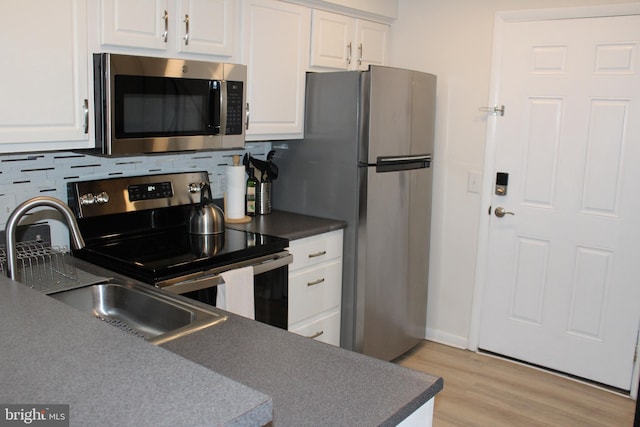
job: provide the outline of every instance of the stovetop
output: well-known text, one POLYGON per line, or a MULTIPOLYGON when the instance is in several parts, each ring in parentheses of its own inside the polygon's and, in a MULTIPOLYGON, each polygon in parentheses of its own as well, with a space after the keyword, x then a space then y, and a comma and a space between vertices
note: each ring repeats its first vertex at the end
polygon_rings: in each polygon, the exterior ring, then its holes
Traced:
POLYGON ((150 284, 235 263, 273 254, 284 250, 288 245, 288 239, 226 228, 225 232, 219 235, 193 235, 189 233, 187 225, 190 214, 200 201, 202 187, 209 179, 207 171, 197 171, 164 174, 111 178, 68 183, 69 205, 73 210, 86 244, 85 248, 74 251, 75 256, 111 270, 150 284))
POLYGON ((153 231, 147 233, 96 242, 74 252, 77 257, 141 281, 152 284, 168 279, 177 277, 271 254, 284 250, 288 245, 288 239, 226 228, 224 233, 216 235, 193 235, 188 233, 184 226, 170 229, 153 231))

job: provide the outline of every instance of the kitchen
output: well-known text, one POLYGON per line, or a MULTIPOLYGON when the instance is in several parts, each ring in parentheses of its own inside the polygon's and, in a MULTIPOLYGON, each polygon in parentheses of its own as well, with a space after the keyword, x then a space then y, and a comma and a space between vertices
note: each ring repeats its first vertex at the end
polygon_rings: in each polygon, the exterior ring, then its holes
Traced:
MULTIPOLYGON (((469 171, 482 174, 487 122, 486 114, 478 113, 478 107, 487 105, 489 90, 494 12, 505 10, 616 4, 603 1, 521 2, 516 6, 511 2, 496 2, 480 5, 470 1, 453 5, 403 0, 398 3, 398 19, 391 22, 389 52, 387 64, 422 70, 436 74, 439 80, 438 116, 436 150, 443 166, 435 169, 434 196, 434 233, 432 237, 432 265, 428 304, 427 338, 463 348, 469 348, 475 280, 476 253, 480 216, 481 195, 467 190, 469 171)), ((44 139, 44 146, 67 151, 61 153, 15 154, 19 148, 8 146, 3 157, 0 194, 4 222, 9 212, 23 199, 44 193, 57 195, 64 199, 64 187, 59 177, 103 175, 115 171, 131 174, 137 171, 155 171, 167 168, 191 167, 195 164, 217 165, 228 164, 228 152, 214 152, 201 156, 180 155, 115 159, 100 159, 82 156, 69 150, 78 146, 44 139)), ((295 134, 300 123, 300 116, 261 122, 259 104, 252 109, 257 131, 277 141, 287 132, 295 134)), ((259 143, 250 143, 246 149, 264 155, 268 152, 259 143)), ((267 90, 265 103, 286 98, 267 90)), ((91 33, 89 51, 97 50, 98 36, 91 33)), ((288 71, 301 80, 303 69, 288 67, 288 71)), ((264 54, 265 67, 274 66, 270 52, 264 54)), ((97 14, 96 5, 88 4, 89 13, 97 14)), ((290 113, 290 104, 279 113, 290 113)), ((216 177, 221 173, 214 170, 209 174, 216 177)))

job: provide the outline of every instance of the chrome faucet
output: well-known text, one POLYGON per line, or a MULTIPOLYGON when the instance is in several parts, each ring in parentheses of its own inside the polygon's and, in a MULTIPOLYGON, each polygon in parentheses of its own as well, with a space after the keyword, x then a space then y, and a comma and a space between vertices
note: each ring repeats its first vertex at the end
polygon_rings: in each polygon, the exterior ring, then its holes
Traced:
POLYGON ((55 209, 61 213, 65 219, 71 235, 72 244, 75 249, 80 249, 84 247, 85 243, 82 237, 74 215, 70 208, 65 203, 58 199, 46 196, 40 196, 28 200, 18 205, 8 218, 5 229, 6 239, 7 273, 7 277, 16 280, 17 263, 16 244, 16 240, 15 236, 18 223, 24 214, 36 207, 47 206, 55 209))

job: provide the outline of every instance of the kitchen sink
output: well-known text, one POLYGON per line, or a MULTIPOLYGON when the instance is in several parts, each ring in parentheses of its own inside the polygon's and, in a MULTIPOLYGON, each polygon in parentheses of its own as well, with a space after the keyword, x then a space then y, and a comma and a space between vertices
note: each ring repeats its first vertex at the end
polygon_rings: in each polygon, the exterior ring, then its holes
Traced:
POLYGON ((217 324, 226 320, 227 316, 191 304, 181 299, 168 295, 146 285, 124 284, 109 282, 96 284, 51 294, 49 296, 77 309, 88 313, 101 320, 157 345, 217 324))

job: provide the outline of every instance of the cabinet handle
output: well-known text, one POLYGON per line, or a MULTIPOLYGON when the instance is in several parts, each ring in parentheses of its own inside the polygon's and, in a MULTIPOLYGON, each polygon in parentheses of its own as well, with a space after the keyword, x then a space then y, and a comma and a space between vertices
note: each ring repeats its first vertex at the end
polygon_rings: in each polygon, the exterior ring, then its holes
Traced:
POLYGON ((168 37, 168 13, 165 9, 163 17, 164 23, 164 31, 162 37, 164 42, 167 43, 168 37))
POLYGON ((359 53, 358 64, 359 66, 362 65, 363 49, 363 45, 361 42, 358 47, 359 53))
POLYGON ((309 336, 307 336, 307 338, 314 339, 322 335, 323 335, 324 331, 320 331, 316 332, 316 333, 309 336))
POLYGON ((312 258, 319 257, 327 254, 326 250, 325 250, 323 251, 322 251, 311 254, 308 255, 308 258, 312 258))
POLYGON ((314 281, 306 283, 308 287, 317 285, 324 282, 326 280, 323 278, 321 278, 314 281))
POLYGON ((185 14, 185 20, 184 18, 185 26, 185 35, 184 37, 185 45, 186 47, 189 43, 189 15, 187 14, 185 14))
POLYGON ((351 65, 352 49, 352 44, 350 41, 347 46, 347 64, 351 65))
POLYGON ((84 99, 83 105, 84 125, 84 133, 88 135, 89 119, 89 112, 88 99, 84 99))

